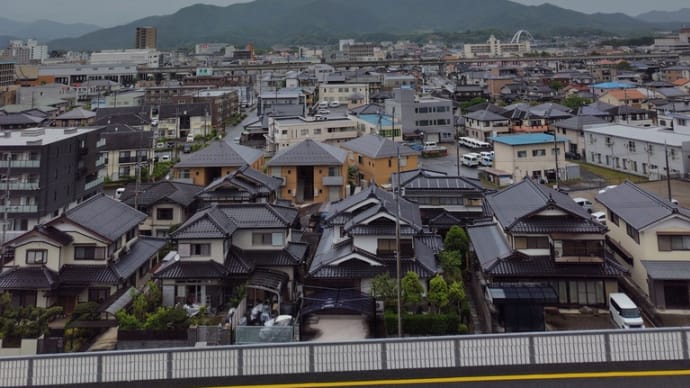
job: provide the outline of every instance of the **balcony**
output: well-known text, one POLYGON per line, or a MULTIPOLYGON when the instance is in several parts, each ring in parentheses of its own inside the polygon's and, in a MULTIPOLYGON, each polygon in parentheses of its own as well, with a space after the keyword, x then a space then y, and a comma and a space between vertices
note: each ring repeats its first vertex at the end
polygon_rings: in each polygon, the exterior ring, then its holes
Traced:
POLYGON ((105 138, 101 138, 96 144, 97 149, 98 148, 101 148, 105 146, 106 144, 106 140, 105 138))
POLYGON ((84 190, 87 191, 92 189, 102 184, 103 182, 103 178, 101 177, 98 178, 90 182, 87 182, 84 187, 84 190))
POLYGON ((100 156, 96 161, 96 165, 97 167, 101 167, 105 165, 107 161, 107 158, 104 156, 100 156))
MULTIPOLYGON (((31 183, 29 182, 10 182, 9 185, 9 190, 24 190, 28 191, 39 190, 40 186, 38 182, 31 183)), ((7 188, 7 183, 5 182, 0 182, 0 188, 5 189, 7 188)))
MULTIPOLYGON (((38 211, 38 206, 36 205, 11 205, 7 206, 7 212, 10 213, 37 213, 38 211)), ((2 208, 3 210, 4 212, 4 208, 2 208)))
MULTIPOLYGON (((36 168, 40 167, 40 160, 13 160, 9 162, 11 168, 36 168)), ((8 160, 0 160, 0 168, 8 168, 8 160)))
MULTIPOLYGON (((136 156, 130 156, 128 157, 119 157, 118 159, 118 163, 121 164, 133 163, 137 163, 138 161, 136 156)), ((147 162, 148 158, 145 156, 139 156, 140 162, 147 162)))

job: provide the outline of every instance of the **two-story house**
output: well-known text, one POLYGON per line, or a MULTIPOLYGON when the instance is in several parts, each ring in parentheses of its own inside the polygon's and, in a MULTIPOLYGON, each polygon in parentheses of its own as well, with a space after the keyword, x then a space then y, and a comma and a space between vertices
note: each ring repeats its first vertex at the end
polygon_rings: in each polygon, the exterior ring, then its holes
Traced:
POLYGON ((298 268, 303 262, 307 249, 306 243, 293 242, 292 228, 298 224, 298 211, 294 207, 266 204, 236 204, 232 205, 214 205, 195 214, 169 236, 177 245, 179 258, 163 264, 153 276, 162 281, 163 299, 164 306, 179 303, 206 305, 215 308, 223 305, 235 287, 244 284, 252 290, 248 297, 265 300, 275 296, 280 300, 293 300, 294 284, 298 268))
POLYGON ((617 186, 597 195, 596 199, 606 208, 609 232, 607 236, 608 245, 617 261, 630 271, 631 279, 660 313, 678 310, 690 310, 690 224, 690 211, 643 189, 632 183, 627 181, 617 186))
MULTIPOLYGON (((394 279, 396 275, 396 217, 397 211, 395 195, 374 185, 341 201, 330 203, 325 212, 322 235, 305 279, 305 284, 311 286, 345 289, 354 289, 366 294, 371 292, 373 278, 380 274, 389 273, 394 279)), ((423 227, 418 205, 400 197, 400 238, 401 276, 410 271, 417 273, 426 289, 428 280, 441 271, 436 256, 443 246, 440 236, 423 227)))
POLYGON ((472 137, 481 141, 487 141, 489 137, 494 137, 500 134, 505 134, 510 132, 510 120, 506 117, 491 110, 486 109, 470 112, 464 115, 465 121, 465 126, 468 136, 472 137))
POLYGON ((227 142, 222 140, 212 142, 206 147, 193 153, 173 167, 173 174, 175 179, 192 183, 196 185, 207 186, 217 179, 225 176, 245 165, 249 165, 259 171, 263 170, 264 164, 264 155, 262 151, 249 147, 227 142))
POLYGON ((116 200, 101 194, 85 201, 56 218, 8 242, 13 254, 13 260, 6 264, 7 269, 0 274, 0 290, 9 292, 19 305, 52 306, 62 306, 65 312, 70 313, 77 303, 91 301, 103 304, 113 301, 113 297, 124 294, 132 287, 140 288, 148 278, 148 273, 154 264, 159 250, 166 244, 165 240, 138 236, 138 225, 145 219, 146 215, 116 200))
POLYGON ((565 165, 565 150, 569 141, 567 137, 542 133, 526 133, 522 134, 498 136, 492 138, 495 153, 494 168, 512 174, 515 181, 519 180, 526 176, 551 180, 556 180, 556 163, 559 166, 559 179, 567 179, 565 165))
POLYGON ((278 193, 283 183, 283 179, 270 176, 252 168, 249 165, 245 165, 224 177, 219 178, 204 188, 197 194, 197 198, 202 202, 206 204, 261 203, 274 203, 278 198, 278 193))
MULTIPOLYGON (((419 206, 423 224, 442 234, 455 225, 465 226, 491 217, 491 213, 484 202, 484 194, 488 191, 481 185, 479 180, 461 176, 449 176, 445 173, 422 169, 419 169, 400 173, 401 192, 403 197, 419 206)), ((392 190, 397 191, 397 173, 391 179, 392 190)))
POLYGON ((344 198, 347 185, 348 169, 347 160, 348 152, 340 148, 307 139, 301 142, 281 150, 266 164, 271 176, 283 179, 284 183, 281 190, 280 197, 298 203, 325 202, 338 200, 344 198))
POLYGON ((140 184, 138 188, 134 183, 127 185, 125 191, 121 194, 120 201, 146 214, 146 220, 139 225, 139 234, 158 237, 167 237, 172 228, 181 224, 194 214, 197 207, 197 196, 203 188, 192 184, 165 180, 160 182, 140 184))
POLYGON ((568 195, 541 185, 530 179, 525 179, 520 182, 500 191, 486 196, 486 200, 494 215, 494 222, 469 226, 467 230, 476 258, 475 264, 490 284, 515 284, 529 286, 538 285, 542 290, 554 289, 558 299, 552 302, 559 306, 606 306, 608 293, 618 291, 618 278, 626 271, 605 256, 605 226, 591 219, 589 213, 573 201, 568 195))
POLYGON ((358 180, 361 182, 366 182, 371 184, 384 185, 391 183, 391 175, 398 171, 398 167, 402 171, 417 170, 419 160, 420 152, 414 150, 407 146, 395 142, 388 138, 377 135, 368 134, 341 144, 342 148, 349 151, 348 163, 351 168, 356 168, 358 173, 358 180))

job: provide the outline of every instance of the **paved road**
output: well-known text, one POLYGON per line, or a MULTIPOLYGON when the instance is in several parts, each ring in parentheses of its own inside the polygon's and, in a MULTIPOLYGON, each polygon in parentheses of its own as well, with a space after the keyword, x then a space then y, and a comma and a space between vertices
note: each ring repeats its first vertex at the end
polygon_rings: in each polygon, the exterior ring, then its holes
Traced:
MULTIPOLYGON (((422 168, 443 172, 453 176, 457 175, 457 147, 452 143, 443 143, 442 146, 446 147, 448 151, 448 155, 444 157, 432 158, 422 158, 420 163, 422 168)), ((477 178, 479 169, 466 167, 461 165, 460 168, 460 175, 472 178, 477 178)), ((459 148, 459 152, 461 156, 466 153, 477 152, 461 146, 459 148)))

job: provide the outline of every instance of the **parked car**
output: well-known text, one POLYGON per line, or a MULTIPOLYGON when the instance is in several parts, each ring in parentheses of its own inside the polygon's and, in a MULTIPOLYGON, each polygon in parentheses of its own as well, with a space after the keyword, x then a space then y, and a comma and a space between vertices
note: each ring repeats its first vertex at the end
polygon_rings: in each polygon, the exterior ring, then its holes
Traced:
POLYGON ((592 213, 592 202, 585 198, 577 197, 572 199, 574 200, 573 201, 584 208, 584 209, 588 211, 588 213, 592 213))
POLYGON ((186 140, 186 141, 192 143, 190 142, 194 142, 194 135, 192 134, 188 134, 186 140))
POLYGON ((340 102, 338 101, 332 101, 327 105, 332 108, 336 108, 340 106, 340 102))
POLYGON ((579 160, 581 159, 581 155, 579 153, 571 152, 565 152, 565 158, 568 159, 575 160, 579 160))
POLYGON ((192 147, 191 143, 185 143, 183 147, 183 152, 186 153, 190 153, 192 149, 192 147))
POLYGON ((170 154, 165 154, 161 156, 161 161, 166 162, 171 160, 171 158, 170 154))
POLYGON ((611 293, 609 296, 609 309, 611 317, 616 326, 623 329, 640 328, 644 328, 644 322, 641 316, 639 308, 636 305, 625 293, 611 293))
POLYGON ((606 214, 607 213, 599 211, 601 212, 595 212, 591 214, 592 219, 602 224, 602 225, 606 225, 606 214))

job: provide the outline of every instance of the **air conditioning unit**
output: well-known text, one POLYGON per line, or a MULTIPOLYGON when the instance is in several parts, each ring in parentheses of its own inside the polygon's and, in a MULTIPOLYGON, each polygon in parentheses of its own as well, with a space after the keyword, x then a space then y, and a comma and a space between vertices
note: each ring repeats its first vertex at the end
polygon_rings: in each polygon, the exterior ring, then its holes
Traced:
POLYGON ((375 300, 376 310, 376 312, 383 312, 384 310, 384 301, 382 300, 375 300))

